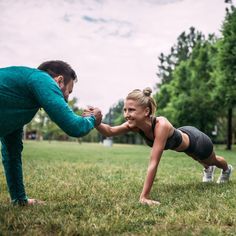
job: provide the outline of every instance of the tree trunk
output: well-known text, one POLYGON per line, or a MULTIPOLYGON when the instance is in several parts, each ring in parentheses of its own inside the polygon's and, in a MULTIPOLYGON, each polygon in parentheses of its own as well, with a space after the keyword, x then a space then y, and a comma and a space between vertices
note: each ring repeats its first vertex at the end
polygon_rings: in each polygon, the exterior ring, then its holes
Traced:
POLYGON ((228 111, 228 120, 227 124, 228 122, 227 133, 227 148, 225 149, 230 150, 231 150, 232 138, 232 108, 229 108, 228 111))

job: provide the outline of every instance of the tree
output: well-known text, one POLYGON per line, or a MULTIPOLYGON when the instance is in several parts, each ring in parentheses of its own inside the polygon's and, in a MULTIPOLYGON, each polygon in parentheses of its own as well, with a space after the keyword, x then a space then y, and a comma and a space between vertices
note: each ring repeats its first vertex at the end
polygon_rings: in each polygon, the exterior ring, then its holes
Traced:
MULTIPOLYGON (((156 84, 156 86, 158 91, 161 95, 161 101, 158 106, 160 110, 161 109, 166 107, 170 100, 170 96, 168 86, 163 86, 170 83, 171 83, 175 69, 182 61, 185 61, 189 59, 191 55, 193 49, 197 43, 203 41, 205 37, 202 33, 198 31, 193 27, 191 27, 188 34, 184 32, 181 33, 177 39, 177 43, 171 47, 170 54, 166 56, 162 52, 158 58, 159 60, 158 71, 157 75, 161 81, 156 84)), ((156 97, 157 102, 158 104, 158 101, 156 97)))
POLYGON ((216 86, 215 78, 211 75, 215 69, 216 65, 215 58, 217 54, 217 49, 215 45, 217 39, 216 39, 214 35, 209 35, 207 39, 199 32, 195 38, 192 38, 193 42, 188 44, 190 48, 184 52, 189 52, 178 65, 175 66, 172 72, 172 78, 170 82, 162 84, 159 92, 155 95, 158 105, 158 113, 168 117, 175 126, 181 126, 185 124, 193 125, 210 135, 216 122, 217 116, 217 106, 213 96, 213 92, 216 86))
POLYGON ((213 128, 216 123, 217 117, 217 109, 213 109, 216 107, 214 99, 212 93, 216 86, 215 77, 214 79, 211 75, 215 68, 215 64, 212 60, 217 54, 217 50, 214 50, 214 41, 206 40, 195 45, 193 49, 191 57, 186 61, 181 63, 176 69, 174 75, 175 78, 174 83, 174 90, 173 105, 176 109, 177 113, 176 120, 178 123, 178 125, 189 124, 193 125, 210 135, 213 128))
POLYGON ((224 105, 228 108, 227 142, 227 149, 231 150, 233 128, 232 130, 233 109, 236 103, 236 43, 235 45, 236 39, 236 9, 232 4, 230 8, 226 10, 226 16, 222 27, 222 31, 223 37, 220 44, 219 61, 220 69, 222 73, 219 82, 220 89, 219 90, 223 97, 224 105))

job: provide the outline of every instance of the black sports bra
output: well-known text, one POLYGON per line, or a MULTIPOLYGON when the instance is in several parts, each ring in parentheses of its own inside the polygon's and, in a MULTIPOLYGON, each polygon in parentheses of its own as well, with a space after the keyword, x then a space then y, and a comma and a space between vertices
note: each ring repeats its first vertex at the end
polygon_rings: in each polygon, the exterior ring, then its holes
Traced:
MULTIPOLYGON (((182 136, 179 130, 175 128, 173 134, 167 139, 166 144, 164 149, 166 150, 168 149, 172 149, 172 150, 176 148, 181 144, 182 140, 182 136)), ((153 146, 154 140, 152 140, 145 136, 144 132, 141 130, 140 129, 139 133, 144 139, 148 146, 152 147, 153 146)), ((156 124, 156 117, 151 117, 152 121, 152 129, 154 135, 154 132, 156 124)))

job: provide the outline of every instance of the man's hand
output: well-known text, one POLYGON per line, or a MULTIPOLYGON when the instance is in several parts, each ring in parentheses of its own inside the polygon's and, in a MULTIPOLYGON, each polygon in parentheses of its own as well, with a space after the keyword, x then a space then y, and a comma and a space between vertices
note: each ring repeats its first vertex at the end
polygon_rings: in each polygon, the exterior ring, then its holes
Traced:
POLYGON ((84 109, 82 116, 85 117, 85 116, 89 116, 94 115, 96 119, 95 127, 96 126, 97 126, 101 123, 102 119, 102 114, 100 109, 99 108, 95 108, 90 106, 86 109, 84 109))
POLYGON ((95 127, 96 126, 97 126, 101 123, 102 119, 102 114, 100 109, 98 108, 94 108, 93 113, 96 119, 95 127))
POLYGON ((160 202, 154 200, 148 199, 144 197, 141 197, 139 201, 140 203, 150 205, 160 205, 160 202))
POLYGON ((94 107, 90 106, 88 106, 85 110, 84 108, 82 115, 83 117, 88 116, 94 115, 93 110, 94 112, 94 107))
POLYGON ((28 199, 26 206, 27 205, 46 205, 46 202, 44 201, 39 200, 35 199, 28 199))

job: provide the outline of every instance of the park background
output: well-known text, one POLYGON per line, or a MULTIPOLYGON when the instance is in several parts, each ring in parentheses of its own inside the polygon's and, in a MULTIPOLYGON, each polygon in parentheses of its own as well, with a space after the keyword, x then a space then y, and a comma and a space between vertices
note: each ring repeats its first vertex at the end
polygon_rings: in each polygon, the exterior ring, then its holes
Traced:
MULTIPOLYGON (((122 113, 124 96, 131 90, 148 86, 153 88, 153 96, 158 105, 157 115, 166 116, 176 127, 189 124, 198 127, 209 135, 214 141, 217 154, 224 156, 231 165, 236 166, 235 134, 236 64, 236 11, 232 1, 208 0, 195 1, 191 0, 103 1, 79 1, 73 0, 57 1, 29 1, 1 0, 0 4, 1 14, 0 19, 2 28, 0 32, 1 66, 16 65, 28 65, 33 67, 48 59, 62 59, 72 63, 80 75, 76 90, 69 104, 76 113, 81 114, 85 105, 96 105, 104 110, 104 122, 115 125, 124 121, 122 113), (163 31, 172 41, 150 34, 153 32, 163 31), (128 21, 131 19, 142 24, 134 25, 128 21), (116 20, 121 11, 124 20, 116 20), (129 56, 131 45, 136 53, 129 56), (193 15, 198 17, 196 21, 190 22, 193 15), (118 46, 115 36, 122 40, 118 46), (174 24, 180 20, 181 28, 174 24), (56 25, 60 19, 63 26, 56 25), (78 14, 81 21, 75 20, 78 14), (107 51, 114 52, 112 57, 107 51), (88 40, 91 44, 85 47, 88 40)), ((114 138, 112 149, 100 144, 104 139, 95 130, 81 139, 70 138, 57 127, 47 116, 41 109, 32 122, 26 126, 23 156, 24 176, 28 196, 45 200, 47 205, 23 208, 11 205, 2 167, 0 171, 0 235, 235 235, 236 229, 235 197, 236 191, 234 172, 231 180, 227 185, 207 184, 201 183, 202 167, 181 153, 166 151, 163 156, 152 191, 151 197, 161 202, 160 206, 142 206, 138 201, 149 158, 150 150, 137 135, 131 134, 114 138)), ((217 170, 215 180, 221 173, 217 170)))
MULTIPOLYGON (((197 127, 211 137, 214 143, 227 144, 227 149, 231 149, 231 144, 235 143, 235 125, 236 125, 234 108, 236 101, 236 72, 235 68, 236 56, 236 47, 235 43, 236 37, 236 15, 234 5, 232 1, 227 1, 221 6, 224 13, 224 17, 218 26, 219 32, 204 34, 201 30, 197 29, 194 25, 179 33, 176 39, 167 52, 161 52, 156 56, 155 69, 155 82, 151 86, 153 90, 153 96, 156 101, 158 108, 156 115, 165 116, 172 122, 175 127, 186 125, 191 125, 197 127)), ((47 116, 45 112, 41 110, 30 124, 25 127, 25 138, 29 139, 46 140, 66 140, 84 142, 103 142, 104 138, 95 130, 90 133, 86 136, 80 139, 73 139, 64 134, 47 116)), ((114 78, 113 88, 104 83, 100 88, 100 78, 96 76, 95 88, 105 96, 106 102, 111 102, 110 93, 114 90, 118 90, 130 85, 128 81, 130 80, 134 90, 139 83, 139 78, 120 78, 118 86, 114 78)), ((111 125, 118 125, 124 122, 123 109, 124 96, 109 106, 106 110, 103 121, 111 125)), ((143 144, 143 140, 136 134, 131 133, 129 134, 113 138, 113 142, 118 143, 143 144)), ((71 107, 76 113, 81 114, 84 107, 81 107, 78 96, 74 96, 69 102, 71 107)), ((103 22, 104 18, 93 18, 87 15, 82 18, 87 22, 94 24, 103 22)), ((159 7, 175 4, 176 1, 152 1, 160 4, 159 7)), ((105 2, 101 1, 99 7, 104 8, 113 1, 105 2)), ((212 7, 208 9, 210 15, 215 8, 217 4, 212 3, 212 7)), ((91 84, 88 84, 87 90, 92 97, 95 95, 90 92, 91 84)), ((114 72, 111 72, 109 82, 113 81, 114 72)), ((104 65, 104 74, 109 65, 104 65)), ((145 3, 151 7, 151 0, 145 3)), ((145 84, 146 77, 142 77, 143 84, 145 84)), ((132 33, 130 32, 126 37, 131 37, 132 33)), ((107 106, 101 104, 101 109, 107 106)), ((180 1, 179 4, 183 2, 191 2, 189 1, 180 1)), ((93 14, 93 8, 89 14, 93 14)), ((206 25, 209 23, 206 18, 206 25)), ((71 19, 75 16, 71 14, 71 19)), ((131 3, 127 0, 126 4, 131 3)))

